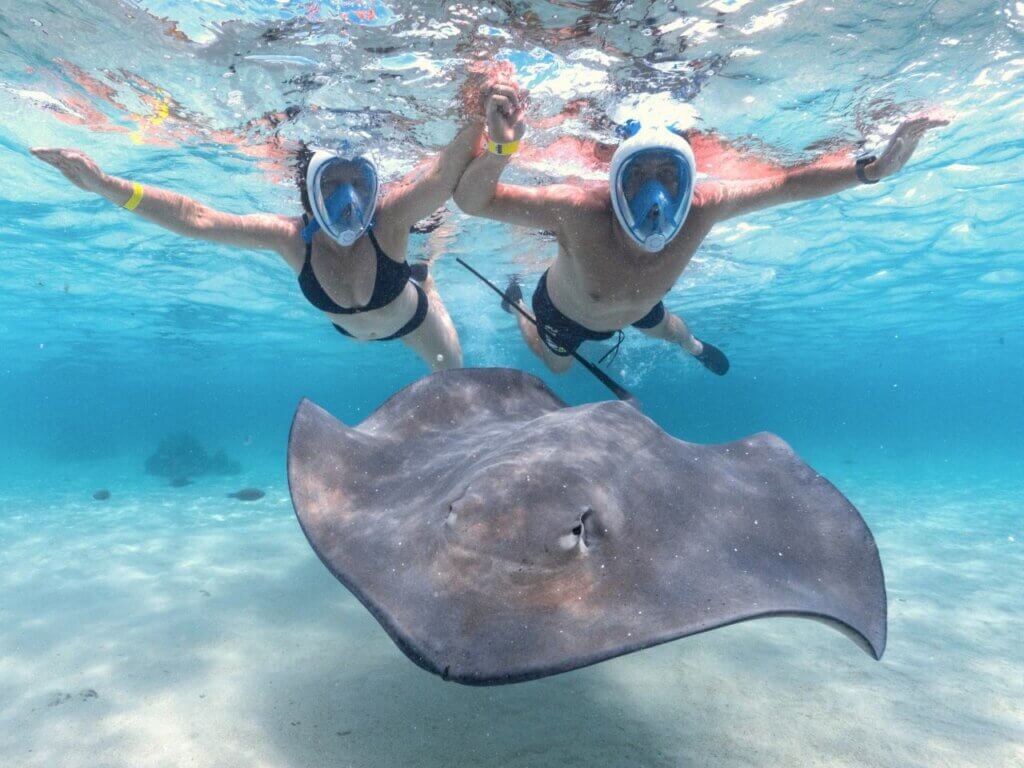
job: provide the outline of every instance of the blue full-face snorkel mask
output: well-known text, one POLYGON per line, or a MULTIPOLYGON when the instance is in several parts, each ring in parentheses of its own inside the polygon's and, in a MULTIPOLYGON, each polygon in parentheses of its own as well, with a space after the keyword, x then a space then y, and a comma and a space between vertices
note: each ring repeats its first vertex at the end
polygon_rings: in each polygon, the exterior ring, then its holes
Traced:
POLYGON ((345 159, 333 153, 318 149, 311 158, 306 177, 307 192, 313 217, 301 233, 305 242, 311 242, 314 234, 319 229, 343 246, 351 246, 371 226, 377 203, 379 187, 378 175, 375 165, 368 158, 345 159), (341 174, 344 178, 342 182, 334 183, 331 177, 341 174))
POLYGON ((630 238, 646 251, 654 253, 662 250, 680 232, 691 205, 696 173, 694 156, 688 142, 673 129, 664 127, 642 128, 637 121, 629 121, 620 132, 624 139, 613 156, 610 171, 610 189, 614 211, 621 225, 630 238), (636 190, 628 190, 630 175, 638 172, 637 164, 651 159, 671 162, 674 168, 674 183, 670 186, 657 178, 647 178, 636 190))

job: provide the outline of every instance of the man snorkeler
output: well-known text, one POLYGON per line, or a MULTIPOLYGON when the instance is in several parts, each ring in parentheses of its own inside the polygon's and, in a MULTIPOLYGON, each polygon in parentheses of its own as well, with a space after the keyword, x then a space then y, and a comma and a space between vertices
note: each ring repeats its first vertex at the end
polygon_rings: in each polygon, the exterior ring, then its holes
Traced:
POLYGON ((178 235, 245 248, 277 251, 298 276, 299 287, 307 300, 329 318, 340 334, 359 340, 385 341, 399 339, 435 370, 462 366, 462 354, 457 332, 427 270, 410 267, 406 260, 410 228, 444 204, 452 194, 460 177, 479 148, 484 127, 482 114, 471 115, 448 146, 406 178, 392 184, 382 184, 375 163, 367 156, 347 157, 329 150, 299 150, 297 179, 305 215, 298 217, 265 213, 237 215, 216 210, 186 196, 104 173, 86 154, 73 149, 32 148, 31 152, 63 173, 72 183, 178 235))
MULTIPOLYGON (((897 129, 880 155, 852 159, 833 155, 782 170, 778 175, 757 180, 697 182, 695 158, 686 138, 674 128, 628 121, 621 129, 622 140, 611 160, 609 182, 596 185, 560 184, 532 188, 498 183, 525 132, 525 91, 511 82, 493 85, 486 104, 487 149, 471 163, 455 191, 454 201, 465 213, 555 233, 559 246, 556 260, 541 277, 531 300, 537 325, 518 315, 520 330, 529 347, 553 372, 565 372, 572 364, 571 354, 586 340, 607 340, 630 324, 652 337, 677 344, 714 373, 724 376, 730 365, 724 353, 693 335, 682 318, 665 310, 663 300, 715 223, 771 206, 827 196, 863 183, 874 183, 902 169, 926 132, 949 121, 924 117, 907 120, 897 129)), ((513 280, 505 294, 508 300, 522 302, 519 285, 513 280)))

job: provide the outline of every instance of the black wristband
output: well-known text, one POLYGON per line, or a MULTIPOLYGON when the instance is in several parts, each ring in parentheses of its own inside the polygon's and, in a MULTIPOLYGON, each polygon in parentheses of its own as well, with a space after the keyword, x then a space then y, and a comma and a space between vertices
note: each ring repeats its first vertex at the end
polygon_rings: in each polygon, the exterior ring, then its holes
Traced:
POLYGON ((856 159, 855 170, 857 178, 864 184, 872 184, 877 183, 880 179, 869 179, 864 172, 866 166, 876 161, 877 157, 874 155, 867 155, 856 159))

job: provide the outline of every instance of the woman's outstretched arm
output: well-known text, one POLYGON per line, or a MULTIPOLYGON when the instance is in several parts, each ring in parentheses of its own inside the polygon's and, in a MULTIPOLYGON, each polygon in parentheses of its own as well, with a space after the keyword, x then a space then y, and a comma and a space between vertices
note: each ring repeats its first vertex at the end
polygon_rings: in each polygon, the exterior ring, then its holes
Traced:
POLYGON ((105 198, 113 204, 127 208, 143 218, 179 235, 246 248, 275 250, 290 262, 294 260, 297 240, 300 227, 296 219, 274 214, 236 215, 216 210, 184 195, 110 175, 103 172, 93 160, 80 151, 66 148, 31 148, 32 155, 56 168, 76 186, 105 198))
POLYGON ((483 119, 474 116, 467 120, 447 147, 438 154, 422 163, 402 180, 392 186, 386 204, 393 213, 399 226, 406 229, 432 213, 450 199, 464 171, 479 149, 483 133, 483 119))

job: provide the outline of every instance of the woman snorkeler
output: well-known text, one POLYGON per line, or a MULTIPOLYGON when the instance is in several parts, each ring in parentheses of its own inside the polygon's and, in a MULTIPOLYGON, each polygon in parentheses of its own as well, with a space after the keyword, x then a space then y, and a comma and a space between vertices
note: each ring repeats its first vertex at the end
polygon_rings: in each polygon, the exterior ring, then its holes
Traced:
POLYGON ((304 213, 301 217, 264 213, 238 215, 219 211, 186 196, 104 173, 85 153, 69 148, 31 148, 32 155, 56 168, 77 187, 96 194, 178 235, 245 248, 276 251, 297 274, 300 288, 311 305, 325 313, 340 333, 358 340, 400 340, 420 356, 433 371, 462 366, 462 355, 457 332, 424 264, 411 267, 406 260, 410 228, 449 200, 463 173, 480 146, 484 125, 482 111, 470 115, 449 145, 407 177, 393 184, 382 184, 375 163, 367 156, 346 157, 328 150, 300 149, 297 173, 304 213))

